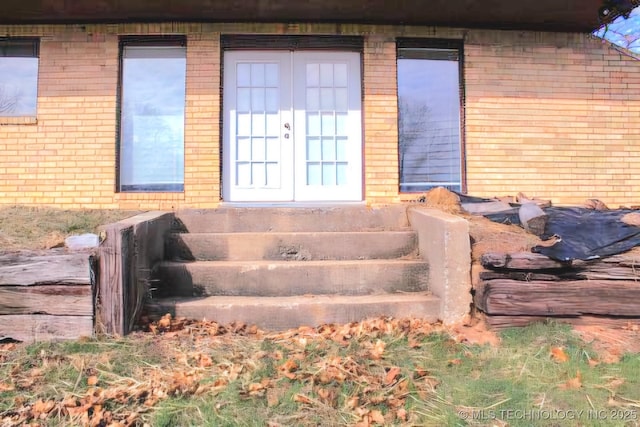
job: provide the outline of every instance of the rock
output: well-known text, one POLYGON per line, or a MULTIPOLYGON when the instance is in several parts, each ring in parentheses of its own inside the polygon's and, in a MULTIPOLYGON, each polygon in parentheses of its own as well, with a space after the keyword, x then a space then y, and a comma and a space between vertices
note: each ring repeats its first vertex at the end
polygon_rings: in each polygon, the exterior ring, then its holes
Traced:
POLYGON ((525 203, 520 208, 518 213, 520 221, 523 227, 526 230, 538 236, 544 234, 548 218, 547 214, 535 203, 525 203))
POLYGON ((98 247, 100 242, 98 235, 91 233, 84 233, 86 234, 70 236, 65 239, 65 246, 70 250, 80 250, 98 247))

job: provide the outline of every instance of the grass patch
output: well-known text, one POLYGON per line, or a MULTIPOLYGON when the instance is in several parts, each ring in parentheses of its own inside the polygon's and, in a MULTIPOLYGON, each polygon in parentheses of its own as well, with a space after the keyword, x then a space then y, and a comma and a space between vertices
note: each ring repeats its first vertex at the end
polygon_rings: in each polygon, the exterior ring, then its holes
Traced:
POLYGON ((601 363, 594 348, 582 341, 569 327, 551 323, 504 331, 498 346, 468 344, 455 339, 446 329, 420 324, 400 328, 396 320, 376 319, 369 322, 314 330, 309 328, 268 335, 218 334, 225 329, 200 326, 166 334, 137 333, 124 339, 77 341, 53 344, 38 344, 0 351, 0 379, 0 407, 0 424, 27 422, 38 419, 51 419, 53 424, 74 424, 81 415, 93 420, 145 423, 156 426, 237 425, 247 426, 278 425, 415 425, 604 426, 637 425, 640 402, 640 354, 627 354, 616 363, 601 363))
POLYGON ((25 249, 30 250, 47 249, 55 246, 63 242, 65 238, 71 235, 95 232, 98 226, 118 221, 140 213, 139 211, 106 210, 67 210, 44 207, 13 206, 0 208, 0 247, 4 250, 18 250, 25 249))

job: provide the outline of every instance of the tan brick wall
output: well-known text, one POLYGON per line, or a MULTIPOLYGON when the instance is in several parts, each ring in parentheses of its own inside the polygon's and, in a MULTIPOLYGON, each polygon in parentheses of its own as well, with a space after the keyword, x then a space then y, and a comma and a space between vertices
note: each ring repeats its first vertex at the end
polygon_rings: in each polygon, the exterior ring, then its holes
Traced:
POLYGON ((640 165, 640 62, 629 58, 606 45, 582 35, 483 31, 432 28, 320 24, 126 24, 118 25, 60 26, 0 26, 0 34, 41 36, 38 113, 36 124, 0 124, 0 204, 45 204, 71 208, 166 209, 186 207, 215 207, 220 200, 220 33, 364 35, 363 73, 364 195, 369 205, 398 201, 397 110, 395 37, 465 38, 466 130, 467 181, 470 194, 490 196, 522 192, 552 199, 557 203, 577 203, 594 196, 612 205, 636 202, 637 169, 640 165), (115 193, 116 107, 119 34, 187 34, 187 83, 185 145, 185 193, 115 193))
POLYGON ((586 198, 597 198, 612 206, 640 204, 640 62, 600 41, 584 35, 478 31, 470 33, 465 44, 466 122, 467 183, 469 193, 484 196, 515 194, 520 191, 529 195, 551 199, 557 204, 582 204, 586 198))
POLYGON ((86 33, 68 32, 41 38, 38 91, 38 121, 34 124, 0 125, 0 150, 3 154, 0 160, 0 199, 3 204, 44 204, 64 206, 89 207, 115 206, 113 201, 115 148, 115 98, 118 70, 118 46, 116 37, 104 34, 91 35, 86 33))
POLYGON ((368 37, 365 42, 363 63, 364 95, 363 113, 364 131, 364 165, 365 197, 368 203, 375 204, 395 201, 398 197, 399 178, 398 167, 398 134, 397 111, 396 54, 396 47, 395 38, 389 36, 377 35, 368 37))

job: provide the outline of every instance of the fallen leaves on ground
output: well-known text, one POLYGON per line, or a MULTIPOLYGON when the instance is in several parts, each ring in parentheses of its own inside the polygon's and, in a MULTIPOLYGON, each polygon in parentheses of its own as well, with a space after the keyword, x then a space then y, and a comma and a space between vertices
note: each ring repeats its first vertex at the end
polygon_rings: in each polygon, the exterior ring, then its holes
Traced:
POLYGON ((582 387, 582 376, 580 371, 577 371, 576 377, 568 379, 565 383, 564 383, 559 386, 562 389, 578 389, 582 387))
MULTIPOLYGON (((192 321, 167 314, 155 322, 146 322, 147 332, 134 334, 128 340, 149 340, 163 357, 160 364, 139 363, 133 375, 118 375, 113 371, 109 357, 72 354, 51 354, 43 350, 32 360, 28 361, 29 370, 17 362, 10 378, 0 381, 0 392, 15 392, 11 409, 0 412, 0 426, 11 426, 43 423, 47 420, 82 426, 131 426, 143 423, 144 414, 167 398, 220 394, 234 382, 242 385, 238 397, 246 399, 264 399, 269 408, 280 403, 294 382, 303 385, 298 392, 286 398, 310 410, 331 408, 343 413, 351 424, 363 426, 383 425, 396 422, 411 422, 413 415, 405 406, 409 394, 427 397, 437 384, 422 367, 411 368, 389 365, 385 360, 389 338, 407 340, 411 348, 419 347, 425 337, 435 332, 444 332, 442 326, 414 318, 405 319, 379 318, 342 325, 325 325, 315 328, 306 327, 268 334, 252 326, 239 323, 223 325, 210 321, 192 321), (66 390, 58 396, 41 397, 47 369, 59 369, 65 366, 72 367, 78 372, 75 384, 66 384, 66 390), (272 342, 274 349, 255 351, 239 347, 251 341, 272 342), (254 373, 267 363, 275 367, 272 377, 256 379, 254 373), (221 357, 235 352, 215 353, 217 347, 233 350, 233 345, 241 349, 234 358, 221 357), (341 386, 347 382, 356 385, 352 395, 342 396, 341 386), (342 349, 344 354, 324 354, 322 348, 342 349), (346 352, 346 347, 358 343, 355 353, 346 352)), ((3 361, 17 347, 13 344, 2 348, 3 361)))
POLYGON ((557 362, 562 363, 569 361, 569 357, 562 347, 552 347, 550 353, 551 351, 551 356, 553 360, 557 362))
MULTIPOLYGON (((498 339, 478 339, 489 335, 482 327, 466 325, 448 328, 416 318, 395 319, 382 317, 349 324, 306 327, 271 333, 240 322, 224 325, 211 321, 194 321, 165 315, 159 321, 146 323, 146 332, 137 332, 121 340, 92 340, 74 343, 79 349, 63 352, 60 346, 42 346, 28 352, 23 345, 0 344, 0 365, 8 375, 1 379, 0 426, 47 425, 110 426, 115 427, 153 424, 154 416, 165 405, 198 399, 219 400, 215 410, 245 403, 271 414, 287 413, 274 421, 255 414, 268 425, 316 425, 318 420, 356 426, 397 425, 422 425, 430 415, 423 412, 441 405, 456 407, 440 395, 447 385, 441 377, 443 371, 465 373, 475 363, 483 363, 475 343, 498 344, 498 339), (440 353, 437 358, 431 353, 436 347, 440 353), (51 380, 62 372, 67 377, 51 380)), ((548 355, 542 354, 547 363, 562 363, 558 368, 571 369, 570 356, 562 345, 555 341, 548 355)), ((572 370, 556 385, 555 390, 583 390, 582 372, 572 370)), ((601 386, 617 397, 610 404, 626 404, 615 391, 629 385, 619 376, 612 376, 601 386)), ((606 362, 598 353, 585 364, 587 379, 606 362)))

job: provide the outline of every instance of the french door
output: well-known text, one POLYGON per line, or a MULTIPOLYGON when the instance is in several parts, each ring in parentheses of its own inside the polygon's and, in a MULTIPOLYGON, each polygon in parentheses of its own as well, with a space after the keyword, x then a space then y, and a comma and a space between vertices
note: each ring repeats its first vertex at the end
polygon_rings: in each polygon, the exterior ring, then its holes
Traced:
POLYGON ((226 51, 224 55, 224 128, 223 195, 225 200, 233 202, 353 201, 362 200, 362 158, 360 64, 359 54, 354 52, 275 51, 226 51))

